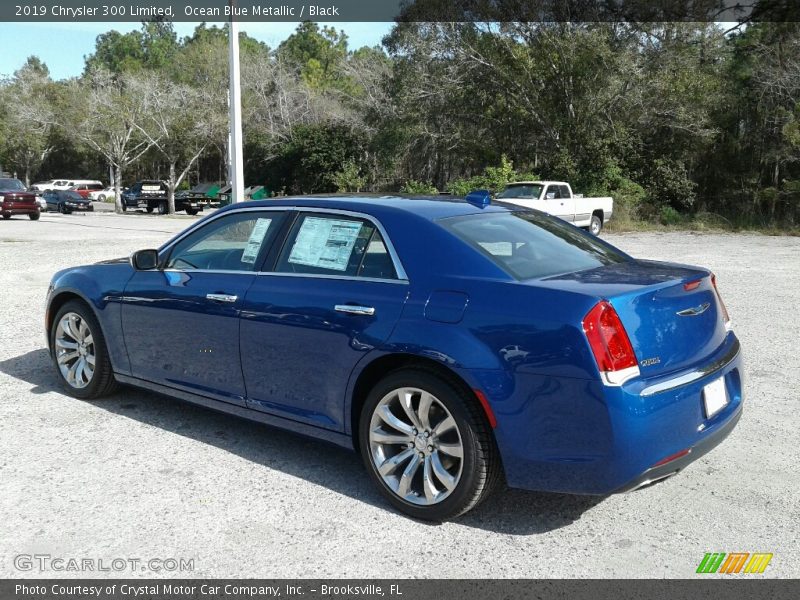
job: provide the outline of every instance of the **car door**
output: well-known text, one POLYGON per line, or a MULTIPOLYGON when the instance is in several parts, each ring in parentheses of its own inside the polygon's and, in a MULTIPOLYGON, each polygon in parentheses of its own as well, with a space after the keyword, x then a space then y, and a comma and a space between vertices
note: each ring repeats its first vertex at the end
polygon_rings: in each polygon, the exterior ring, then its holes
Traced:
POLYGON ((549 184, 545 193, 545 200, 547 207, 546 212, 554 216, 556 216, 565 220, 572 220, 574 215, 571 212, 571 208, 564 203, 568 200, 562 198, 560 186, 556 184, 549 184))
POLYGON ((127 285, 123 297, 122 324, 125 343, 134 377, 207 396, 230 403, 245 405, 245 390, 239 355, 239 316, 246 293, 256 277, 256 271, 276 234, 284 215, 283 211, 242 210, 227 213, 206 223, 179 240, 161 254, 161 269, 146 271, 137 271, 127 285))
POLYGON ((334 211, 314 212, 297 213, 280 252, 275 255, 272 269, 259 275, 248 292, 242 309, 241 332, 241 354, 249 407, 287 418, 339 431, 344 430, 344 398, 349 376, 359 359, 388 338, 399 318, 408 293, 407 279, 386 235, 377 222, 366 216, 334 211))

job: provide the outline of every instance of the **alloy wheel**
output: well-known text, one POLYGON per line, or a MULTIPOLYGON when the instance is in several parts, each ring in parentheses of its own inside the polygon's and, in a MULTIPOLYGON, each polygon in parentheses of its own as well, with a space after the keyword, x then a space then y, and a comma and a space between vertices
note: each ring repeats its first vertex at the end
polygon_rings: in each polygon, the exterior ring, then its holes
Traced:
POLYGON ((427 506, 437 504, 449 496, 457 486, 461 478, 464 459, 464 448, 461 435, 455 420, 444 404, 431 394, 419 388, 403 387, 390 392, 379 401, 372 415, 369 432, 370 455, 374 466, 386 486, 401 499, 412 504, 427 506))
POLYGON ((86 320, 76 313, 68 312, 61 317, 55 332, 55 355, 60 372, 67 383, 72 387, 78 389, 86 388, 92 380, 96 364, 96 355, 93 335, 86 320))

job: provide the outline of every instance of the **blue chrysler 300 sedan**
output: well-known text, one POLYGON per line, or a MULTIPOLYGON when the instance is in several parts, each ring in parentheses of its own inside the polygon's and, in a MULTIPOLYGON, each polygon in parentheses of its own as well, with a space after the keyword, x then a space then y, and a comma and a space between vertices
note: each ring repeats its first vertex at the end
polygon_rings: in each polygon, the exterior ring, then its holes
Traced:
POLYGON ((196 223, 156 250, 140 250, 130 257, 59 271, 50 284, 46 322, 50 352, 67 391, 80 399, 107 395, 119 384, 134 385, 356 449, 378 487, 393 505, 416 518, 442 520, 462 514, 480 502, 504 479, 512 487, 570 493, 603 494, 634 489, 673 474, 718 444, 734 427, 743 409, 741 352, 711 272, 701 268, 635 259, 570 224, 536 211, 491 203, 479 192, 462 199, 375 197, 313 197, 251 202, 229 206, 196 223))

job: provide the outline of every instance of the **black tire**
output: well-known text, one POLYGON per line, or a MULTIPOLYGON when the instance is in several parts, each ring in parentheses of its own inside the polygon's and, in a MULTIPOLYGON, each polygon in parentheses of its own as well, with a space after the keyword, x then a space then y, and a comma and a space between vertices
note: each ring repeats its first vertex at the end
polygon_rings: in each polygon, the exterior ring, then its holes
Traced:
POLYGON ((109 359, 106 342, 100 325, 93 312, 86 303, 79 300, 70 300, 61 307, 54 318, 49 332, 51 352, 54 366, 59 379, 68 394, 81 399, 94 399, 109 395, 114 392, 118 384, 114 378, 112 367, 109 359), (80 388, 74 386, 67 382, 61 371, 57 360, 56 335, 60 320, 68 313, 75 313, 87 324, 92 336, 92 342, 95 359, 95 367, 93 375, 86 387, 80 388))
POLYGON ((194 216, 198 214, 198 209, 190 208, 186 208, 186 213, 191 216, 194 216))
POLYGON ((475 397, 457 381, 423 368, 410 368, 391 372, 371 390, 360 414, 358 436, 361 453, 368 473, 381 492, 395 508, 416 519, 439 522, 457 517, 472 509, 490 495, 502 478, 500 457, 486 415, 475 397), (456 423, 463 448, 463 456, 460 477, 452 491, 443 499, 434 504, 420 505, 405 500, 390 488, 379 473, 372 454, 369 437, 373 414, 383 399, 394 391, 405 387, 417 388, 431 394, 449 411, 456 423))
POLYGON ((592 215, 589 226, 588 231, 597 237, 601 231, 603 226, 603 222, 602 218, 597 215, 592 215))
POLYGON ((64 204, 63 203, 58 205, 58 212, 62 214, 69 214, 69 212, 64 204))
POLYGON ((166 201, 160 201, 157 206, 158 214, 163 215, 168 214, 168 205, 166 201))
POLYGON ((38 212, 34 213, 29 213, 29 219, 33 221, 39 220, 40 216, 40 213, 38 212))
POLYGON ((145 209, 147 213, 152 213, 154 210, 154 208, 149 206, 145 209))
POLYGON ((2 215, 2 216, 4 220, 8 220, 11 219, 11 214, 9 213, 5 214, 2 215))
POLYGON ((124 200, 121 205, 122 209, 122 212, 127 212, 127 206, 124 200))
POLYGON ((105 194, 101 194, 97 196, 97 200, 100 202, 105 202, 106 198, 105 194))

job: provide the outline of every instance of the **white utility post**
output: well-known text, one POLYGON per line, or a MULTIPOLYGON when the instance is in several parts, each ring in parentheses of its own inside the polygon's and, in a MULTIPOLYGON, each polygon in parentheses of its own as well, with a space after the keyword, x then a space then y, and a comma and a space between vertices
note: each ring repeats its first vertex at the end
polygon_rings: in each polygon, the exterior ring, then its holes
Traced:
MULTIPOLYGON (((230 136, 229 165, 229 172, 231 179, 231 202, 239 202, 244 200, 243 150, 242 139, 241 96, 239 50, 239 29, 232 10, 230 19, 229 32, 229 72, 230 76, 229 89, 230 136)), ((233 8, 236 0, 229 0, 229 5, 233 8)))

